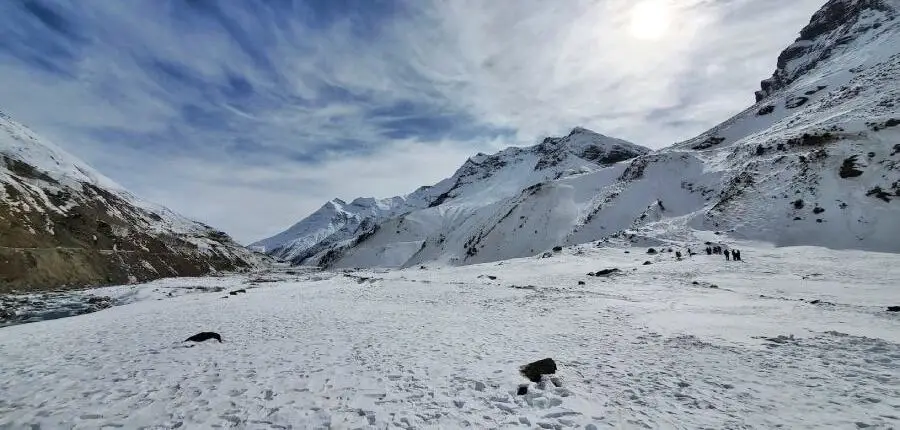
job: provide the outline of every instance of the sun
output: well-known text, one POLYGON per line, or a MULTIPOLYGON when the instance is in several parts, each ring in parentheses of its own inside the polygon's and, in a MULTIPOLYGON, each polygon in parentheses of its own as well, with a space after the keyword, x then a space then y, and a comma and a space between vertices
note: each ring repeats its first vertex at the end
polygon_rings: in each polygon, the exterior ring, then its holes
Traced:
POLYGON ((645 0, 633 6, 630 12, 630 18, 629 31, 632 36, 637 39, 651 41, 658 40, 666 35, 671 25, 672 17, 671 7, 667 1, 663 0, 645 0))

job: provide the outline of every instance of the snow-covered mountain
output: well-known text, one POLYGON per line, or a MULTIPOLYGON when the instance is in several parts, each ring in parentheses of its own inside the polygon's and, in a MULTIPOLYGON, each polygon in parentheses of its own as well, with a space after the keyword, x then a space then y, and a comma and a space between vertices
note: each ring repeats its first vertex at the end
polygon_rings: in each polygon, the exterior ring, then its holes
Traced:
POLYGON ((387 238, 386 249, 375 251, 374 259, 389 258, 393 265, 400 264, 423 245, 425 236, 441 237, 444 230, 454 230, 478 213, 495 206, 502 201, 519 195, 522 190, 540 183, 602 170, 607 166, 647 153, 648 149, 617 139, 604 136, 582 128, 576 128, 563 138, 548 138, 538 145, 526 148, 511 147, 493 155, 479 154, 469 159, 450 177, 432 186, 421 187, 409 195, 381 200, 360 197, 349 204, 339 199, 331 200, 313 214, 276 236, 255 243, 250 246, 279 258, 297 263, 319 263, 319 259, 331 260, 343 249, 352 248, 376 236, 376 243, 391 231, 400 236, 395 240, 387 238))
POLYGON ((510 148, 491 156, 480 154, 467 161, 451 178, 408 195, 348 210, 343 202, 332 202, 285 233, 258 243, 271 253, 296 263, 343 267, 366 266, 405 267, 436 261, 453 264, 470 264, 539 254, 556 246, 590 242, 643 241, 691 238, 696 230, 719 231, 734 237, 769 241, 778 245, 804 245, 900 252, 900 128, 898 72, 900 68, 900 0, 831 0, 815 14, 798 39, 780 55, 772 78, 763 81, 755 105, 695 138, 655 152, 578 128, 565 138, 549 138, 532 148, 510 148))
POLYGON ((163 207, 140 200, 84 163, 0 112, 0 247, 0 292, 12 289, 41 289, 130 282, 172 276, 209 274, 217 271, 247 268, 259 265, 260 258, 234 242, 224 233, 203 224, 186 219, 163 207))

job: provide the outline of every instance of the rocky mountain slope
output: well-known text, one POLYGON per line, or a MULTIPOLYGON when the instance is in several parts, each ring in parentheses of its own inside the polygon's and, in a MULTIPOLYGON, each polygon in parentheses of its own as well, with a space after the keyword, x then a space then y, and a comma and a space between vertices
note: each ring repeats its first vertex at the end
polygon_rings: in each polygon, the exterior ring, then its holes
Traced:
POLYGON ((182 217, 164 208, 140 200, 83 163, 0 112, 0 292, 134 282, 170 276, 198 275, 249 268, 259 264, 261 259, 231 240, 225 233, 182 217))
MULTIPOLYGON (((698 137, 652 153, 578 128, 563 139, 548 139, 531 149, 510 148, 492 156, 480 154, 466 162, 454 177, 400 199, 402 209, 377 216, 362 216, 353 231, 321 241, 312 236, 299 247, 283 241, 272 249, 303 249, 288 259, 295 263, 342 267, 365 266, 405 267, 436 261, 461 265, 539 254, 558 246, 582 243, 657 242, 663 240, 691 240, 697 230, 717 231, 733 237, 766 241, 780 245, 820 245, 834 248, 900 252, 900 126, 898 73, 900 69, 900 0, 831 0, 814 15, 797 40, 780 55, 774 76, 762 82, 756 104, 698 137), (623 146, 620 153, 610 141, 623 146)), ((323 225, 308 218, 300 224, 323 225)))
POLYGON ((603 170, 607 166, 647 153, 648 149, 617 139, 610 138, 582 128, 575 128, 569 135, 559 138, 548 138, 538 145, 526 148, 511 147, 493 155, 479 154, 469 159, 450 177, 432 186, 421 187, 409 195, 381 200, 360 197, 349 204, 339 199, 331 200, 313 214, 276 236, 254 243, 251 247, 297 264, 306 263, 317 264, 320 259, 333 259, 344 249, 354 247, 376 236, 381 237, 391 230, 404 237, 398 243, 387 237, 389 249, 376 251, 378 259, 389 256, 395 263, 406 259, 424 243, 424 236, 433 235, 440 237, 446 229, 454 229, 486 208, 492 208, 502 201, 517 196, 525 189, 547 181, 603 170))

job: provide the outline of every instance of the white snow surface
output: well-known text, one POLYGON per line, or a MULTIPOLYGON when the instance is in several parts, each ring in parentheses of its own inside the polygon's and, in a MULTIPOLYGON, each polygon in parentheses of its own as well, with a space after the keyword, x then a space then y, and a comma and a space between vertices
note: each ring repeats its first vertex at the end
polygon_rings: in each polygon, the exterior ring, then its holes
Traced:
POLYGON ((900 421, 900 314, 885 312, 886 305, 900 305, 898 255, 807 247, 774 248, 760 243, 727 243, 742 250, 744 262, 726 262, 719 256, 698 255, 678 262, 671 252, 648 256, 643 248, 567 248, 553 256, 447 268, 335 272, 274 272, 246 277, 164 280, 146 285, 109 288, 88 293, 135 292, 133 303, 78 317, 0 328, 0 428, 420 428, 897 428, 900 421), (558 362, 557 382, 530 383, 528 395, 516 396, 517 385, 526 383, 517 367, 547 356, 558 362), (145 294, 198 285, 248 289, 246 293, 223 298, 224 292, 183 295, 145 294), (218 331, 225 340, 186 345, 180 341, 200 331, 218 331), (589 277, 584 274, 613 266, 623 272, 609 277, 589 277))

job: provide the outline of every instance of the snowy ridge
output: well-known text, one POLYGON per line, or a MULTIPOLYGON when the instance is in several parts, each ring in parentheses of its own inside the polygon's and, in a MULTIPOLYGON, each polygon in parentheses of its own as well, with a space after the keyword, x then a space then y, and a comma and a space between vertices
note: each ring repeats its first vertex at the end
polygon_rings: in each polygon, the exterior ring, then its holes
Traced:
POLYGON ((42 139, 26 127, 0 114, 0 238, 0 252, 7 266, 0 273, 0 290, 82 286, 116 282, 125 283, 167 276, 207 274, 218 271, 254 267, 261 262, 260 258, 235 243, 224 233, 179 215, 164 207, 139 199, 120 186, 53 144, 42 139))
MULTIPOLYGON (((425 241, 424 237, 448 229, 452 230, 475 215, 478 211, 521 193, 523 189, 545 181, 602 170, 605 166, 649 152, 648 149, 617 139, 607 137, 583 128, 575 128, 569 135, 559 138, 548 138, 538 145, 526 148, 511 147, 493 155, 478 154, 470 158, 450 177, 430 187, 422 187, 409 195, 381 200, 371 199, 357 199, 348 204, 339 199, 332 200, 314 213, 280 234, 249 245, 279 258, 297 263, 317 261, 328 255, 327 259, 336 257, 336 249, 355 246, 362 242, 369 243, 370 238, 380 232, 405 230, 404 237, 414 230, 416 239, 390 246, 386 252, 400 259, 407 258, 425 241)), ((379 251, 372 258, 382 258, 383 251, 379 251)))
MULTIPOLYGON (((85 163, 63 150, 53 143, 39 137, 31 130, 0 111, 0 153, 4 159, 14 160, 26 163, 57 181, 69 184, 82 183, 89 183, 109 189, 124 191, 123 187, 91 168, 85 163)), ((10 175, 5 163, 0 168, 0 175, 10 175)))

